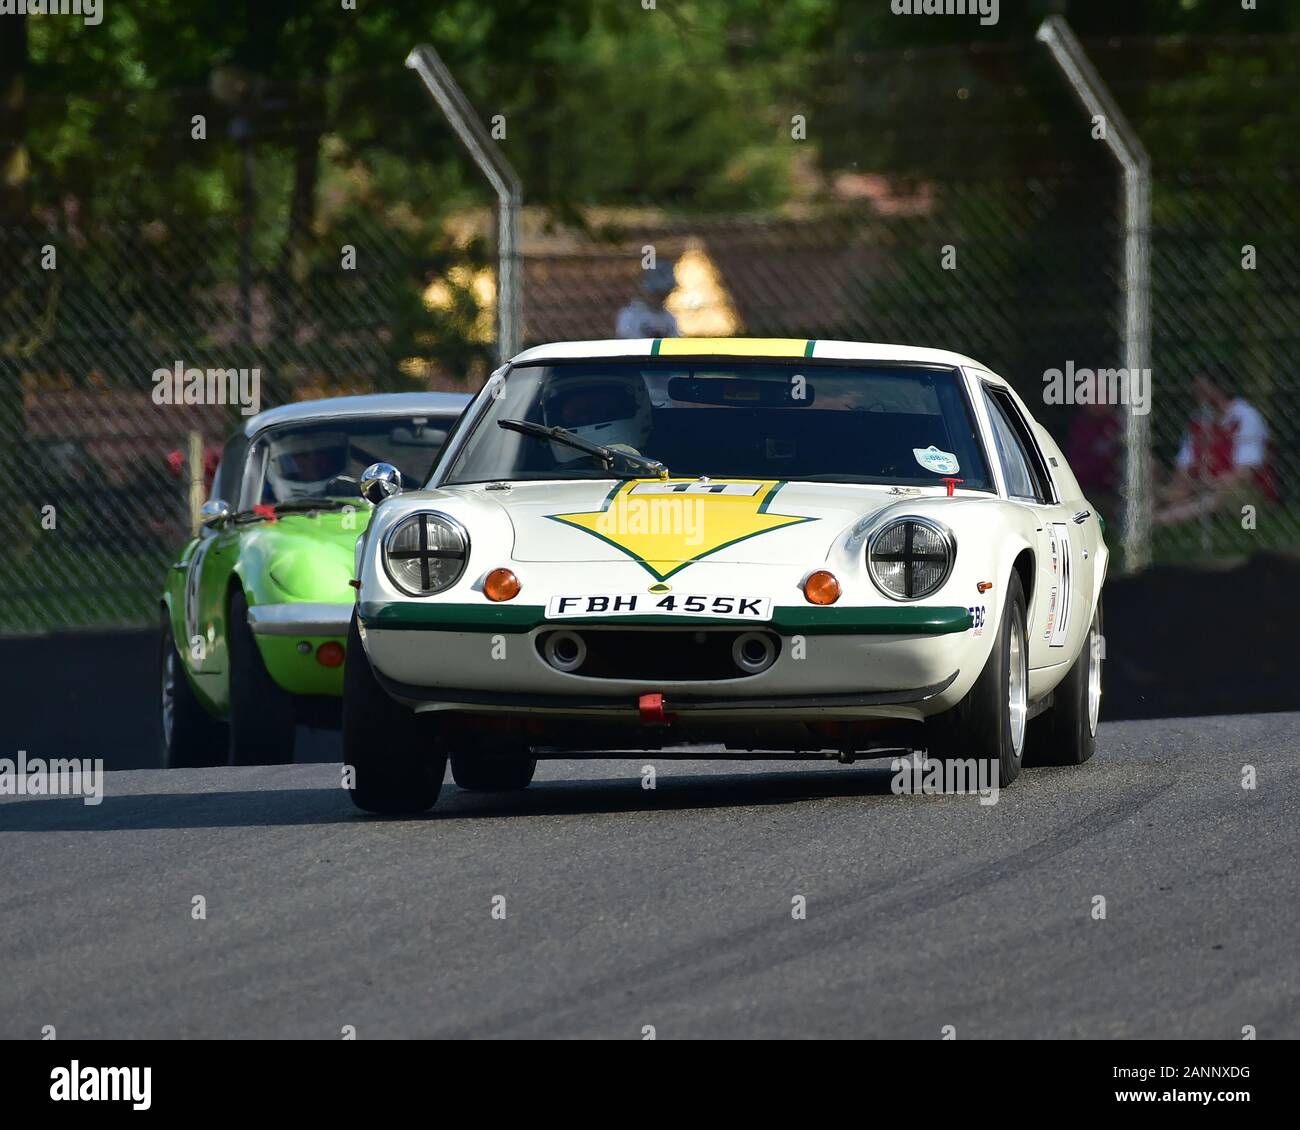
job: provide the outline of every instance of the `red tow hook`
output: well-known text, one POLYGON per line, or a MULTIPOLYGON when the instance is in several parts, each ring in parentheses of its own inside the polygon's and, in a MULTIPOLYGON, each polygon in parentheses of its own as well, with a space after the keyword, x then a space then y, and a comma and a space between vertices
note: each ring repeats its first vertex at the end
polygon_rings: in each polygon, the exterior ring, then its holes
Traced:
POLYGON ((651 693, 641 695, 639 699, 639 711, 641 723, 645 725, 669 725, 672 720, 665 710, 664 697, 662 693, 651 693))
POLYGON ((944 477, 941 479, 947 486, 947 497, 954 497, 955 485, 964 483, 964 479, 952 477, 944 477))

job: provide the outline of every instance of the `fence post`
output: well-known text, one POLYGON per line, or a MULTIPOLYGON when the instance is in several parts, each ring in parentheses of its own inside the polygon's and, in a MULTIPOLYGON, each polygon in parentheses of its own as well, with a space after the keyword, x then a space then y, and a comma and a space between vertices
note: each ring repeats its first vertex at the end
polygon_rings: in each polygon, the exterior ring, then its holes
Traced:
POLYGON ((498 362, 503 364, 518 352, 522 338, 522 278, 518 250, 518 215, 522 199, 521 182, 445 65, 431 46, 419 45, 410 52, 405 63, 407 68, 415 70, 478 167, 498 196, 497 235, 498 270, 497 319, 498 362))
POLYGON ((196 430, 190 430, 188 437, 187 471, 188 479, 188 512, 191 537, 196 536, 200 530, 201 509, 205 500, 204 465, 204 451, 202 434, 196 430))
MULTIPOLYGON (((1151 215, 1151 161, 1138 135, 1128 123, 1064 18, 1056 14, 1043 20, 1035 37, 1046 46, 1089 115, 1103 117, 1105 124, 1104 140, 1124 171, 1124 270, 1123 317, 1126 367, 1131 383, 1150 366, 1151 322, 1150 237, 1151 215)), ((1122 535, 1125 570, 1137 571, 1150 564, 1152 505, 1150 453, 1150 424, 1147 414, 1135 412, 1134 397, 1130 394, 1125 405, 1124 509, 1122 535)))

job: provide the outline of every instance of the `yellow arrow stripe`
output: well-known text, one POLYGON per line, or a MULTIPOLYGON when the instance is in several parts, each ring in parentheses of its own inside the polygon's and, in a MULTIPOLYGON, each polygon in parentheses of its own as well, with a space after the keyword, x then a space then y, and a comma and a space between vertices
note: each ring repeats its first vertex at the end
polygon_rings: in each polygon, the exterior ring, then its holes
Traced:
POLYGON ((615 488, 598 511, 550 515, 553 520, 583 530, 626 554, 661 581, 698 560, 751 537, 795 524, 814 520, 804 516, 772 514, 767 510, 783 483, 776 480, 714 480, 713 488, 724 488, 728 483, 754 488, 740 493, 703 493, 709 488, 695 480, 632 480, 615 488), (658 490, 675 485, 686 487, 691 493, 635 494, 637 486, 651 484, 658 490))

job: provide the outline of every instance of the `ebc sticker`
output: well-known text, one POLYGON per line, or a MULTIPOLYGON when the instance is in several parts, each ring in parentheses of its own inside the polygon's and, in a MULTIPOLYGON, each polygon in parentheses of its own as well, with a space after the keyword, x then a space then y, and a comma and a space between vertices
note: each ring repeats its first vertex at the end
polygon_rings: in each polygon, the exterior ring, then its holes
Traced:
POLYGON ((984 630, 986 623, 986 606, 970 606, 966 609, 972 620, 972 634, 977 637, 983 635, 984 630))
POLYGON ((933 445, 923 449, 913 449, 914 458, 921 467, 936 474, 945 475, 954 475, 960 470, 959 463, 955 454, 939 450, 933 445))

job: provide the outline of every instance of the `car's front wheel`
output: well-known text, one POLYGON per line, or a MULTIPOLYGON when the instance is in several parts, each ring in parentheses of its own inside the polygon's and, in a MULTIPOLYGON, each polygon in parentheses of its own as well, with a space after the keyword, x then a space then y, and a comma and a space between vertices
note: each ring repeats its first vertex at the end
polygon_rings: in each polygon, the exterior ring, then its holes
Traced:
POLYGON ((459 788, 471 791, 514 791, 526 788, 532 782, 537 762, 528 749, 518 753, 469 755, 463 754, 452 754, 450 759, 453 778, 459 788))
POLYGON ((199 700, 183 668, 183 662, 175 641, 168 610, 164 606, 161 617, 160 648, 160 693, 159 716, 163 768, 192 768, 222 765, 226 762, 228 737, 226 726, 208 713, 199 700))
POLYGON ((352 802, 362 810, 383 815, 418 814, 431 808, 437 800, 446 771, 447 755, 441 750, 434 716, 422 716, 391 698, 378 683, 364 648, 355 612, 347 637, 342 715, 343 753, 352 802))
POLYGON ((1020 774, 1025 745, 1028 707, 1028 643, 1026 604, 1020 576, 1012 571, 996 639, 983 671, 965 698, 952 709, 927 721, 931 755, 948 761, 973 759, 998 765, 999 787, 1009 786, 1020 774))

